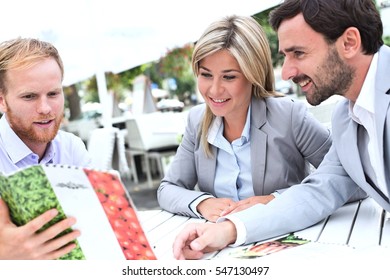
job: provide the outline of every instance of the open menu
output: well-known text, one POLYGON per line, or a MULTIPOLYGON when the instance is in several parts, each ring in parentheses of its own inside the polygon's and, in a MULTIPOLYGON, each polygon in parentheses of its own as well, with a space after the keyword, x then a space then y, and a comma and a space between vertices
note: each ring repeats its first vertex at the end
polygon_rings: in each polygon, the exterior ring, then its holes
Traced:
POLYGON ((283 251, 290 248, 294 248, 312 242, 309 240, 303 239, 298 237, 293 234, 289 234, 278 238, 251 244, 246 246, 234 247, 230 248, 219 253, 213 258, 228 258, 249 259, 267 256, 274 253, 278 252, 283 251))
POLYGON ((69 216, 75 217, 78 221, 74 226, 61 234, 77 229, 81 231, 81 235, 76 241, 76 248, 60 259, 114 260, 152 260, 156 258, 139 221, 134 205, 118 174, 114 171, 104 171, 60 165, 35 165, 8 175, 0 175, 0 195, 9 207, 11 219, 18 226, 25 224, 49 209, 56 208, 60 214, 40 230, 44 230, 59 221, 69 216))

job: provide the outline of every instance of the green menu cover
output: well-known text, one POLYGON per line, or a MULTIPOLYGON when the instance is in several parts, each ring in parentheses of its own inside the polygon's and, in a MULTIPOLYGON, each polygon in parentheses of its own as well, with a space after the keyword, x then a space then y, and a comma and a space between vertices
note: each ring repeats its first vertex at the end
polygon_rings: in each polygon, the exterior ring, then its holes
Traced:
MULTIPOLYGON (((43 230, 68 216, 76 217, 77 222, 74 228, 81 230, 81 235, 76 241, 76 248, 61 258, 68 260, 90 259, 147 260, 156 258, 138 219, 135 207, 126 189, 120 179, 118 173, 111 171, 104 171, 60 165, 35 165, 18 171, 7 176, 0 175, 0 195, 9 207, 11 219, 17 225, 23 225, 50 209, 56 208, 60 214, 40 230, 43 230)), ((74 229, 70 228, 61 235, 74 229)))

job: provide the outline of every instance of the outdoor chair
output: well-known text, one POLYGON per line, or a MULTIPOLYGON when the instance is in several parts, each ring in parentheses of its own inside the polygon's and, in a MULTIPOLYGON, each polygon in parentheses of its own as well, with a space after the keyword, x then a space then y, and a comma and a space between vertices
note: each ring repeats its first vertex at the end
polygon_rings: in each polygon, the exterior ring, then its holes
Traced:
POLYGON ((179 145, 178 136, 181 127, 175 124, 178 123, 177 119, 181 122, 181 115, 178 113, 167 113, 155 112, 157 113, 142 114, 134 117, 126 121, 126 128, 127 132, 126 136, 127 144, 126 150, 130 159, 131 164, 135 164, 135 157, 140 156, 142 162, 142 166, 146 175, 147 182, 149 187, 153 187, 153 173, 158 173, 161 179, 164 175, 166 169, 169 164, 170 157, 174 156, 179 145))
POLYGON ((111 170, 113 167, 113 161, 114 151, 116 140, 116 134, 119 129, 112 127, 107 128, 98 128, 94 129, 90 132, 89 137, 87 144, 87 149, 92 158, 92 164, 94 168, 98 169, 107 170, 111 170))

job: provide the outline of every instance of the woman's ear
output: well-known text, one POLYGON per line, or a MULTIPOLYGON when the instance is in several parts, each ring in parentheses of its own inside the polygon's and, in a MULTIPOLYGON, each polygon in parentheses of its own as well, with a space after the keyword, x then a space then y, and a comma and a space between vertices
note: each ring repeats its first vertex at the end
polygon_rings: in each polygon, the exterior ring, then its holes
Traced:
POLYGON ((355 27, 348 27, 344 32, 338 39, 337 42, 338 44, 339 54, 342 55, 346 58, 350 58, 354 56, 362 50, 361 47, 361 38, 359 30, 355 27))

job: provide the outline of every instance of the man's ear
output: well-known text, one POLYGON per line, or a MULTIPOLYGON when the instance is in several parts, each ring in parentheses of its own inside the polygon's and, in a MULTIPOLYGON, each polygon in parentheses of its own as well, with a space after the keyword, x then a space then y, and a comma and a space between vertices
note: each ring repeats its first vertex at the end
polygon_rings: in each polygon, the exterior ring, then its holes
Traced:
POLYGON ((343 34, 338 38, 337 43, 339 51, 339 54, 343 56, 348 59, 349 58, 351 58, 356 55, 356 54, 361 52, 361 38, 359 30, 355 27, 350 27, 345 30, 343 34))
POLYGON ((7 104, 5 100, 5 96, 3 92, 0 91, 0 111, 4 113, 7 112, 7 104))

